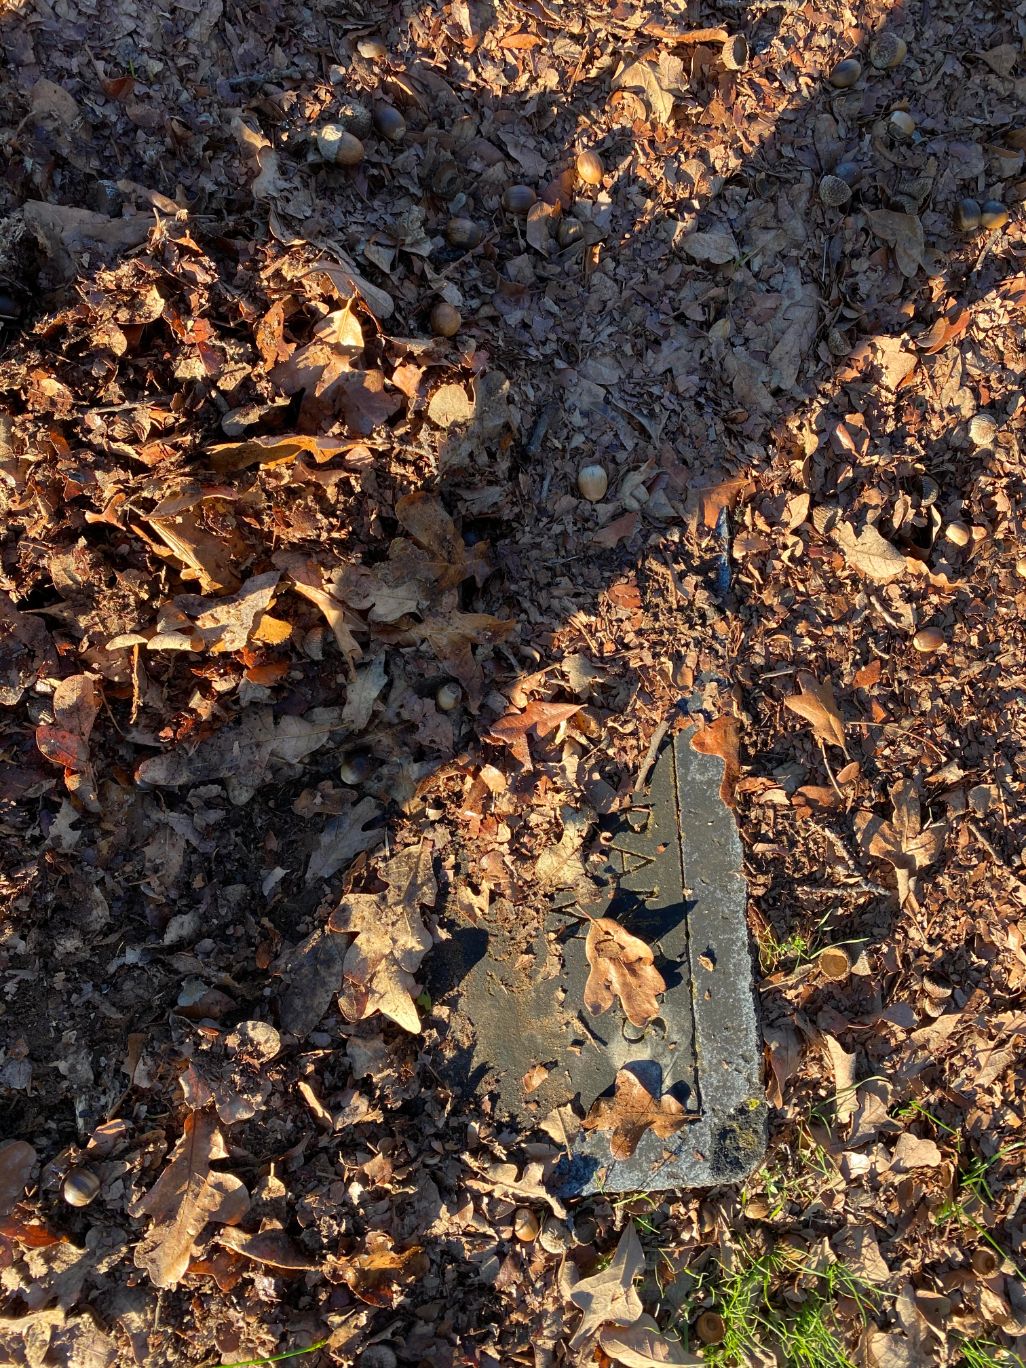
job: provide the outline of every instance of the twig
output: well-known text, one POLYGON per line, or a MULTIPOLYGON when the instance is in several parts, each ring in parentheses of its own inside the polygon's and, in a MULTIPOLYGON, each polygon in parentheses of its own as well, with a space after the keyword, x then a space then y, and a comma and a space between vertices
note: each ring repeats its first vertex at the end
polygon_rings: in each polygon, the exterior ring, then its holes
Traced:
POLYGON ((850 873, 855 876, 853 882, 858 890, 877 896, 894 897, 896 891, 867 878, 860 873, 856 857, 840 834, 813 820, 812 824, 822 835, 826 836, 842 858, 850 873))
POLYGON ((656 757, 659 747, 669 728, 670 720, 666 719, 656 729, 634 786, 633 792, 637 793, 643 788, 656 757))
POLYGON ((831 784, 835 792, 843 804, 845 801, 844 796, 839 788, 832 770, 826 751, 824 742, 820 740, 820 747, 825 768, 831 784))

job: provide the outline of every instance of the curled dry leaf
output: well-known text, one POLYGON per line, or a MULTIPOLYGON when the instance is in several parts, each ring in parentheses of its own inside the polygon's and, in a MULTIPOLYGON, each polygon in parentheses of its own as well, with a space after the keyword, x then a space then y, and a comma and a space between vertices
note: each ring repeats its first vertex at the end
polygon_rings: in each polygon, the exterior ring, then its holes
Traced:
POLYGON ((650 1129, 661 1139, 669 1138, 687 1123, 688 1117, 681 1103, 668 1094, 657 1100, 636 1074, 629 1069, 619 1069, 616 1075, 613 1098, 601 1097, 596 1100, 583 1123, 585 1128, 610 1133, 610 1151, 613 1159, 622 1160, 633 1155, 645 1132, 650 1129))
POLYGON ((427 1260, 419 1246, 402 1251, 396 1251, 385 1248, 375 1248, 351 1257, 344 1257, 334 1262, 330 1267, 332 1279, 340 1278, 360 1300, 371 1306, 389 1307, 394 1304, 400 1289, 398 1283, 422 1276, 427 1268, 427 1260))
POLYGON ((609 1009, 617 996, 628 1020, 635 1026, 644 1027, 659 1015, 657 996, 666 990, 665 980, 655 967, 653 952, 645 942, 634 936, 612 918, 593 918, 587 934, 586 955, 591 968, 584 992, 584 1005, 589 1011, 600 1014, 609 1009))
POLYGON ((437 886, 432 869, 432 843, 426 840, 417 846, 410 846, 379 866, 376 873, 389 886, 386 894, 349 894, 332 914, 329 923, 330 931, 356 935, 343 960, 343 984, 339 1006, 348 1020, 360 1020, 379 1011, 413 1033, 420 1031, 420 1021, 414 1000, 414 975, 433 941, 422 920, 420 908, 435 906, 437 886))
POLYGON ((844 1124, 852 1118, 858 1105, 855 1084, 855 1073, 856 1055, 845 1051, 838 1041, 832 1036, 824 1034, 822 1038, 833 1070, 835 1099, 835 1113, 838 1124, 844 1124))
POLYGON ((581 1322, 570 1341, 570 1349, 576 1351, 593 1341, 606 1325, 632 1325, 641 1317, 643 1309, 641 1299, 634 1287, 635 1279, 645 1271, 645 1256, 633 1221, 628 1220, 613 1258, 607 1267, 577 1282, 569 1294, 569 1301, 584 1312, 581 1322))
POLYGON ((35 737, 38 750, 49 760, 64 767, 64 780, 69 792, 76 796, 89 811, 99 811, 99 806, 89 749, 89 739, 100 704, 101 696, 95 676, 80 674, 59 681, 53 696, 54 723, 37 725, 35 737))
POLYGON ((133 1216, 149 1215, 153 1219, 150 1228, 136 1247, 135 1265, 146 1272, 155 1287, 175 1287, 187 1270, 194 1242, 209 1221, 239 1221, 248 1207, 248 1195, 240 1181, 229 1174, 211 1172, 210 1165, 220 1138, 213 1111, 193 1111, 187 1116, 182 1136, 161 1176, 132 1209, 133 1216))
POLYGON ((837 746, 847 754, 843 722, 829 681, 819 682, 809 671, 799 671, 797 678, 802 693, 783 699, 786 706, 810 723, 814 734, 820 741, 837 746))

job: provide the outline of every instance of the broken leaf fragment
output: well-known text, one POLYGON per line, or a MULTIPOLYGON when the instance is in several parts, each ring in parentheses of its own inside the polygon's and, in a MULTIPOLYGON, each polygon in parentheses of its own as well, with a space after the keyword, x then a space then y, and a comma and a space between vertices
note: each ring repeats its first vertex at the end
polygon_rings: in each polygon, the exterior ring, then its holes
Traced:
POLYGON ((622 1068, 616 1074, 613 1097, 598 1097, 583 1122, 585 1129, 608 1132, 610 1136, 610 1153, 615 1160, 630 1159, 647 1130, 651 1129, 656 1136, 665 1139, 679 1131, 689 1120, 681 1102, 666 1093, 657 1099, 631 1068, 622 1068))
POLYGON ((666 991, 666 983, 654 964, 654 956, 650 947, 611 918, 601 917, 591 920, 586 941, 586 955, 591 968, 584 992, 584 1005, 590 1011, 600 1015, 610 1008, 617 996, 628 1020, 637 1027, 645 1027, 659 1015, 658 995, 666 991))

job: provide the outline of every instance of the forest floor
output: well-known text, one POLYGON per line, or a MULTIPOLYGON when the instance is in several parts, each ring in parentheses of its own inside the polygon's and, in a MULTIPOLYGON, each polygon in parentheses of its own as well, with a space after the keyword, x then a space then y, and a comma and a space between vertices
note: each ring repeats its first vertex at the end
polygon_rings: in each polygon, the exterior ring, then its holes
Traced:
MULTIPOLYGON (((1026 6, 948 0, 558 5, 548 0, 237 4, 236 0, 8 0, 0 5, 0 979, 0 1343, 17 1365, 230 1364, 289 1354, 300 1365, 734 1364, 887 1367, 1022 1365, 1026 1351, 1026 1009, 1026 557, 1023 453, 1026 6), (621 812, 680 698, 697 700, 742 840, 766 1069, 769 1151, 742 1185, 559 1199, 550 1177, 581 1123, 606 1127, 612 1103, 577 1097, 519 1125, 452 1086, 453 1006, 424 987, 442 946, 464 931, 522 928, 525 981, 559 971, 526 952, 552 898, 587 882, 602 820, 621 812), (333 121, 363 142, 345 166, 324 160, 333 121)), ((661 992, 629 936, 613 954, 619 986, 661 992)), ((668 1137, 681 1128, 668 1099, 649 1096, 627 1119, 668 1137)), ((524 1091, 542 1088, 556 1061, 540 1060, 524 1091)))

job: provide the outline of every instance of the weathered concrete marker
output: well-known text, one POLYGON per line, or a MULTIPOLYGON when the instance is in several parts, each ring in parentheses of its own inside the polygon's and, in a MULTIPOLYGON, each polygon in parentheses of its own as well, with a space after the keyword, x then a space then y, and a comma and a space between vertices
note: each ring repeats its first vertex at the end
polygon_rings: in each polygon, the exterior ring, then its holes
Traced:
POLYGON ((454 1012, 449 1055, 451 1082, 458 1091, 495 1097, 497 1113, 526 1130, 555 1108, 576 1099, 585 1109, 612 1088, 617 1070, 628 1067, 656 1094, 667 1091, 685 1107, 690 1122, 667 1140, 648 1131, 629 1160, 612 1160, 608 1133, 583 1131, 574 1137, 554 1179, 562 1194, 701 1186, 741 1180, 758 1162, 765 1149, 765 1112, 739 839, 733 816, 718 797, 723 762, 693 750, 687 730, 666 741, 634 806, 609 835, 606 894, 584 909, 554 907, 545 926, 528 933, 513 907, 499 903, 489 926, 465 930, 432 958, 429 987, 454 1012), (644 1031, 630 1026, 617 1004, 600 1017, 586 1012, 582 1004, 588 968, 585 952, 587 922, 582 913, 611 916, 652 946, 666 984, 661 1017, 644 1031), (540 1085, 525 1087, 524 1078, 539 1063, 550 1069, 540 1085))

